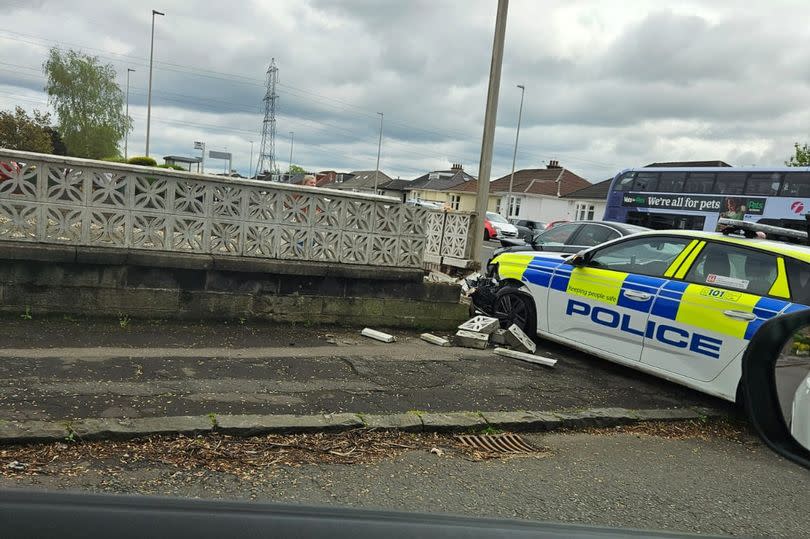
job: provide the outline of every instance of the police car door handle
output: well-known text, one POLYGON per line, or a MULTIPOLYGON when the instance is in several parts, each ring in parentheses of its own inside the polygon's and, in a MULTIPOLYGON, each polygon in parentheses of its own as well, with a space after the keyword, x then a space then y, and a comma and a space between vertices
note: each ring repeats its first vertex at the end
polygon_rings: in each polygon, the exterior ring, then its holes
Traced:
POLYGON ((727 310, 723 312, 727 317, 743 321, 751 321, 757 318, 755 314, 750 312, 746 312, 733 310, 727 310))
POLYGON ((652 296, 651 294, 643 292, 632 290, 626 290, 622 293, 629 299, 637 301, 645 301, 649 300, 652 296))

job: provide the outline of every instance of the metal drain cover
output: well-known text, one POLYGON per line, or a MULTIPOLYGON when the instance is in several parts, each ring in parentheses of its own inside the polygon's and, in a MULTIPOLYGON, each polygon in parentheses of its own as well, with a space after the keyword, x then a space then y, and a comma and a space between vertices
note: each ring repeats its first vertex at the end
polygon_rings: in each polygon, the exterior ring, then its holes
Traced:
POLYGON ((497 435, 461 435, 455 436, 461 444, 474 449, 492 452, 509 453, 530 453, 539 451, 517 434, 499 434, 497 435))

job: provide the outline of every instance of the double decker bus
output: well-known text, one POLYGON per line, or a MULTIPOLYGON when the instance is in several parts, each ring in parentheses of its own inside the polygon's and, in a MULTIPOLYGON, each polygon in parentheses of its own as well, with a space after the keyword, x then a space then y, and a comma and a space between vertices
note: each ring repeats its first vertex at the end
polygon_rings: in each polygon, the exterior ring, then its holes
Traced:
POLYGON ((808 230, 804 215, 810 212, 810 167, 702 167, 698 168, 641 168, 625 170, 616 175, 610 187, 604 219, 656 229, 716 230, 719 218, 735 219, 799 230, 808 230))

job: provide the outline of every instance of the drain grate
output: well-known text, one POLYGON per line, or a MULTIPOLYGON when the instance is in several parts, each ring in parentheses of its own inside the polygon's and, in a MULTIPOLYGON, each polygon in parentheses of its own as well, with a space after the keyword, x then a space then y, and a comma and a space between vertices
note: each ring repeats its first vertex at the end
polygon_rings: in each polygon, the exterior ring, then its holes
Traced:
POLYGON ((459 435, 455 437, 461 444, 474 449, 492 452, 509 453, 530 453, 540 451, 518 435, 512 434, 499 434, 497 435, 459 435))

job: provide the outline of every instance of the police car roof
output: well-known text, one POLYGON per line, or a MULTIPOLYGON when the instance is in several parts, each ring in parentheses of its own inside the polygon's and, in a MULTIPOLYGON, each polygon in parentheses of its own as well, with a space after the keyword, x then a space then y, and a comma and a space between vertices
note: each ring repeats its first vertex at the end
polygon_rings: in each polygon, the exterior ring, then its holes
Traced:
POLYGON ((637 236, 660 235, 668 235, 685 236, 700 239, 710 239, 715 241, 728 243, 752 247, 769 252, 793 257, 801 260, 810 263, 810 247, 802 245, 757 238, 746 238, 738 236, 726 235, 719 232, 713 232, 689 230, 656 230, 658 231, 643 232, 635 235, 637 236))

